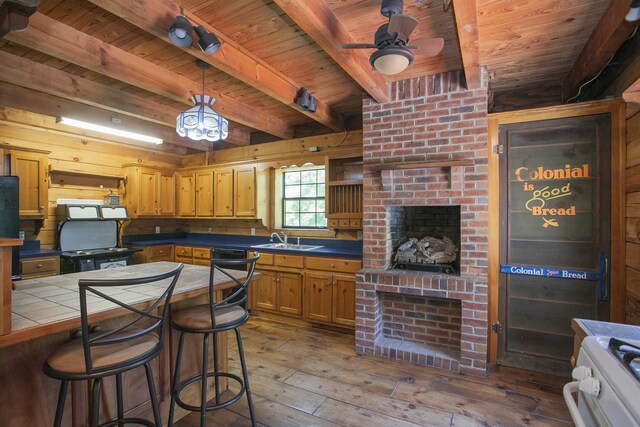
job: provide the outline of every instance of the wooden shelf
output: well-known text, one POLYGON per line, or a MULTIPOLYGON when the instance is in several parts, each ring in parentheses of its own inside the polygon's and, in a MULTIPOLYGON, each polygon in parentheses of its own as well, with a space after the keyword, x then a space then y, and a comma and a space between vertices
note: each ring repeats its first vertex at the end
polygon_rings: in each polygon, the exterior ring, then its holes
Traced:
POLYGON ((126 179, 124 174, 117 174, 108 172, 104 172, 97 171, 84 168, 68 168, 57 166, 49 165, 49 174, 72 175, 76 176, 97 177, 101 177, 122 180, 126 179))
POLYGON ((426 168, 443 167, 466 166, 470 166, 474 164, 474 161, 470 159, 455 160, 438 160, 412 163, 394 164, 382 164, 369 166, 365 166, 365 168, 371 171, 393 170, 416 169, 426 168))
POLYGON ((356 185, 363 185, 363 180, 341 180, 337 181, 329 181, 328 184, 330 186, 335 186, 356 185))

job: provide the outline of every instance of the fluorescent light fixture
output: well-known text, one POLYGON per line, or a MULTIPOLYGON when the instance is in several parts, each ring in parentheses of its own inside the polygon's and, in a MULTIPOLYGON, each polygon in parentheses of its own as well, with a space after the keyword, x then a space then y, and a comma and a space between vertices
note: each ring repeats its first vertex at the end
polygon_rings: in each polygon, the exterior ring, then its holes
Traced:
POLYGON ((114 128, 103 126, 91 123, 64 117, 59 117, 56 122, 59 123, 75 127, 121 137, 156 144, 162 144, 163 140, 159 138, 114 128))

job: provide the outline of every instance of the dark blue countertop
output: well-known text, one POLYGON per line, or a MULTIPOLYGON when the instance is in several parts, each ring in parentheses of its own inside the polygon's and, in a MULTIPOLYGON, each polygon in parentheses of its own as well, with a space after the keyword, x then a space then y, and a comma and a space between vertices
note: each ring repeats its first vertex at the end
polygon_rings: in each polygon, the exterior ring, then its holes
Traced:
MULTIPOLYGON (((123 236, 123 243, 132 246, 144 247, 169 244, 202 247, 213 247, 223 249, 237 249, 246 250, 253 249, 258 251, 278 253, 288 253, 311 256, 332 256, 350 258, 362 258, 362 241, 357 241, 326 239, 300 238, 300 244, 307 245, 322 246, 322 248, 310 250, 305 250, 266 248, 251 248, 255 245, 270 243, 269 237, 263 236, 230 235, 224 234, 177 233, 166 234, 134 235, 123 236)), ((288 242, 297 244, 298 240, 294 237, 290 237, 288 242)))
POLYGON ((36 240, 25 240, 23 246, 20 247, 19 254, 19 258, 22 259, 41 257, 52 256, 56 256, 61 254, 61 251, 48 249, 40 249, 40 241, 36 240))

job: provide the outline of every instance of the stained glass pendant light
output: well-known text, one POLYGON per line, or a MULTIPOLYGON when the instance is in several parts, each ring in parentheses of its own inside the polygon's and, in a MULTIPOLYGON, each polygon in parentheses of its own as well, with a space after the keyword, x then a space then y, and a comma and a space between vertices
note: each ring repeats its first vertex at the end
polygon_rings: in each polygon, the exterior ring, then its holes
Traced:
POLYGON ((215 141, 227 139, 228 133, 228 120, 224 118, 211 108, 216 99, 204 94, 204 77, 205 69, 211 68, 210 64, 197 59, 196 63, 202 70, 202 94, 198 95, 193 95, 191 99, 195 106, 177 115, 176 123, 176 132, 182 137, 186 137, 193 140, 200 140, 215 141))

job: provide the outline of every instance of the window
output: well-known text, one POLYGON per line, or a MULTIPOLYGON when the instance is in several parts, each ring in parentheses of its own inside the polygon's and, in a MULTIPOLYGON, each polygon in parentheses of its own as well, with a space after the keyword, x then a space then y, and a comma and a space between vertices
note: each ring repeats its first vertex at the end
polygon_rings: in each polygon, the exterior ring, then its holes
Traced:
POLYGON ((327 228, 327 221, 325 217, 325 171, 323 167, 322 169, 309 169, 283 172, 283 227, 296 228, 327 228))

